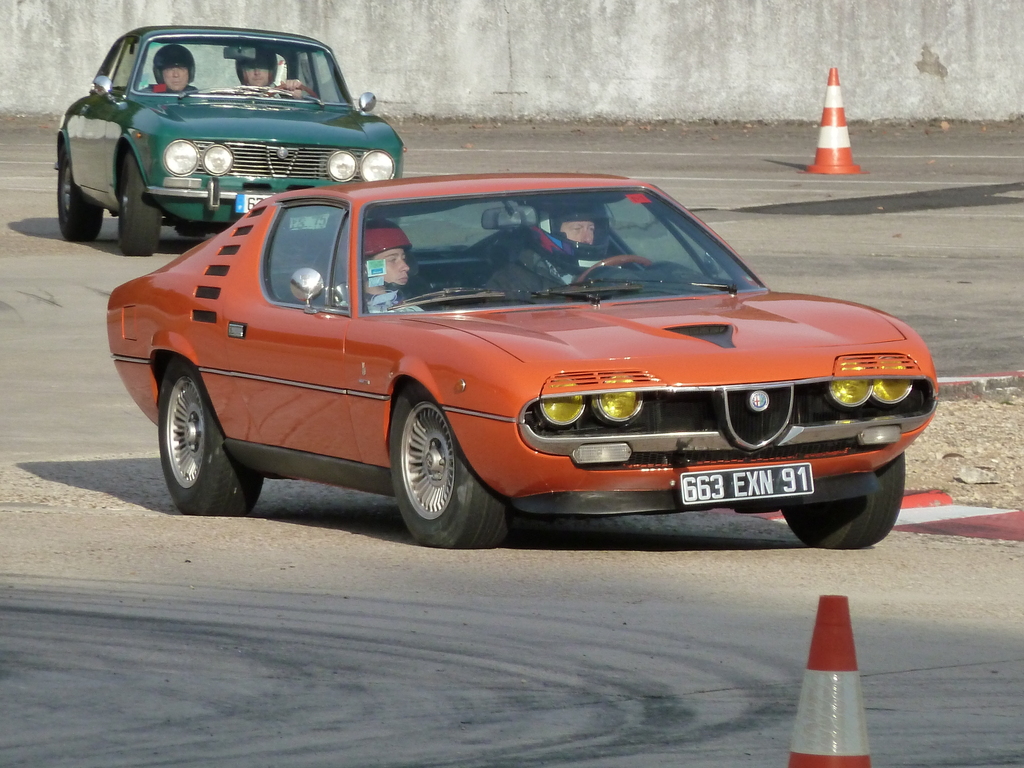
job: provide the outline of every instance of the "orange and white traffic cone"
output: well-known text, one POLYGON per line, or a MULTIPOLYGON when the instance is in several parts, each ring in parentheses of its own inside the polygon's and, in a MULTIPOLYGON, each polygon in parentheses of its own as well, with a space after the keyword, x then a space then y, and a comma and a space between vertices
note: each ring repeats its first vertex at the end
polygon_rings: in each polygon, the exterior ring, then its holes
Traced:
POLYGON ((857 664, 847 597, 828 595, 820 597, 807 667, 803 681, 791 747, 788 768, 867 768, 871 766, 860 680, 857 664))
POLYGON ((806 172, 824 174, 857 174, 862 173, 860 166, 853 163, 849 133, 846 121, 837 68, 830 68, 816 154, 814 163, 806 167, 806 172))

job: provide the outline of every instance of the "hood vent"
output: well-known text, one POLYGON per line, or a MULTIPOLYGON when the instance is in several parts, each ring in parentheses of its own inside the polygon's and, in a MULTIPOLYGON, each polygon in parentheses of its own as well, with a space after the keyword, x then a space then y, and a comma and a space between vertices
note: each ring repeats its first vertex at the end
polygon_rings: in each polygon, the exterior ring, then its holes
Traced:
POLYGON ((671 327, 665 330, 713 343, 723 348, 735 348, 732 339, 734 327, 728 324, 700 324, 694 325, 671 327))

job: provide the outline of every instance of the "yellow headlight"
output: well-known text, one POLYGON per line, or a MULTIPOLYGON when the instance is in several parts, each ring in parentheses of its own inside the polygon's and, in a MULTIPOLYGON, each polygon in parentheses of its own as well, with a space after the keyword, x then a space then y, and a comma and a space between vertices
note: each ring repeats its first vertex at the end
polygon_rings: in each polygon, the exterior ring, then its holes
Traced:
POLYGON ((872 389, 872 393, 875 398, 880 401, 887 404, 893 404, 899 402, 909 395, 913 384, 911 379, 882 379, 874 382, 872 389))
POLYGON ((595 398, 597 413, 603 418, 609 421, 618 423, 627 421, 638 413, 642 402, 640 395, 634 391, 616 391, 601 394, 595 398))
POLYGON ((584 408, 584 399, 582 395, 568 395, 564 396, 544 398, 541 402, 541 412, 549 422, 557 426, 566 426, 573 423, 582 415, 584 408))
POLYGON ((872 383, 871 379, 841 379, 830 382, 830 394, 835 401, 842 405, 851 407, 863 404, 871 394, 872 383))

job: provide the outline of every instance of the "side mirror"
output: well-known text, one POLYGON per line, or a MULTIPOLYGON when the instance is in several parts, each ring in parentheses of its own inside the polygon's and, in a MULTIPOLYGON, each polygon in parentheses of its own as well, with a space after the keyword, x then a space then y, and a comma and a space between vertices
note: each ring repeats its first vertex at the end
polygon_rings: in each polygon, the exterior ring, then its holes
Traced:
POLYGON ((358 98, 358 108, 360 112, 369 113, 376 107, 376 98, 374 94, 370 92, 365 92, 358 98))
POLYGON ((312 268, 300 268, 293 273, 290 284, 292 294, 306 305, 306 312, 312 314, 317 311, 311 306, 311 301, 324 291, 324 283, 321 274, 312 268))
POLYGON ((98 75, 93 81, 91 91, 91 93, 98 95, 110 95, 113 85, 111 79, 104 75, 98 75))

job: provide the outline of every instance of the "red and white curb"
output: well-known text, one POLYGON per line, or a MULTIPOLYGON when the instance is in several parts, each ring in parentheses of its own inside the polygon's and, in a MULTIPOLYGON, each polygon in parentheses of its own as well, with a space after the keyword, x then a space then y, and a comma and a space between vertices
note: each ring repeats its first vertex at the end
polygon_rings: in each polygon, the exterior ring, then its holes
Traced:
MULTIPOLYGON (((944 492, 932 490, 928 491, 911 491, 905 495, 898 518, 893 530, 912 533, 942 535, 1014 541, 1024 541, 1024 511, 967 506, 954 504, 950 496, 944 492)), ((764 519, 784 521, 781 511, 754 515, 764 519)))
POLYGON ((964 537, 1024 541, 1024 511, 967 506, 954 504, 950 496, 940 491, 909 492, 905 495, 901 511, 894 530, 916 533, 960 536, 964 537))

